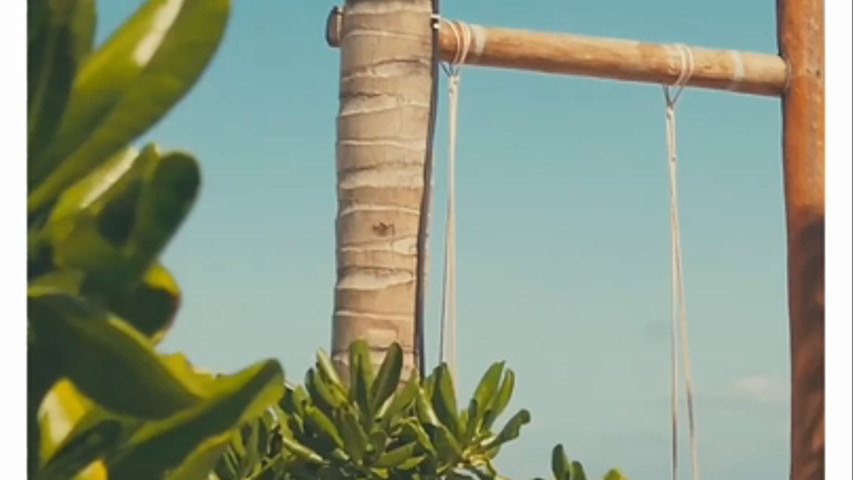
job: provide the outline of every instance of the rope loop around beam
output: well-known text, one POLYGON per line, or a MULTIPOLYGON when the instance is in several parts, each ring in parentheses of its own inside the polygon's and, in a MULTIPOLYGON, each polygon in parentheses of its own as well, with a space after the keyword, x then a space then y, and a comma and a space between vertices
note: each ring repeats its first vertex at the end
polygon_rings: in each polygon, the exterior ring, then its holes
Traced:
POLYGON ((681 245, 678 199, 676 129, 675 108, 679 99, 695 70, 695 62, 690 48, 680 43, 672 46, 678 51, 680 68, 679 75, 672 85, 662 85, 666 106, 666 132, 667 160, 670 184, 670 217, 671 263, 671 353, 670 365, 671 385, 671 420, 672 450, 671 479, 678 480, 679 383, 678 358, 679 345, 681 347, 688 413, 689 441, 692 464, 692 480, 699 480, 699 467, 696 441, 692 378, 687 329, 687 314, 682 250, 681 245))

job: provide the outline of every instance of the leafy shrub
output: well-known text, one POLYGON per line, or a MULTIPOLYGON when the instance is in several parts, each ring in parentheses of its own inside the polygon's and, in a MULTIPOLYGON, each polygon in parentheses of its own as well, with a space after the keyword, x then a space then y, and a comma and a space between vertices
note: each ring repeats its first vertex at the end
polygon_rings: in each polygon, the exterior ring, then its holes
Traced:
MULTIPOLYGON (((583 467, 581 463, 577 461, 570 461, 565 453, 563 445, 559 444, 552 449, 552 460, 551 458, 552 471, 554 480, 586 480, 586 475, 583 467)), ((602 480, 628 480, 628 478, 622 474, 620 470, 615 468, 608 471, 602 478, 602 480)), ((534 480, 542 480, 544 479, 538 478, 534 480)))
MULTIPOLYGON (((466 408, 457 408, 452 378, 445 364, 440 365, 422 382, 416 376, 401 382, 402 352, 398 344, 392 345, 377 372, 372 371, 366 344, 362 340, 351 344, 349 355, 349 385, 344 384, 327 356, 322 350, 318 352, 315 365, 305 375, 304 385, 288 385, 282 399, 229 445, 215 470, 215 480, 376 479, 500 479, 493 461, 503 445, 519 436, 521 428, 532 419, 526 410, 520 410, 499 429, 493 428, 508 404, 514 387, 514 373, 501 362, 494 363, 484 374, 466 408)), ((585 480, 582 464, 567 460, 561 445, 553 451, 555 480, 585 480)), ((626 480, 616 469, 609 471, 604 480, 626 480)))
POLYGON ((213 376, 191 366, 183 356, 156 354, 155 347, 172 322, 181 297, 175 281, 157 257, 183 221, 195 199, 200 182, 199 166, 191 154, 163 151, 151 144, 139 151, 127 145, 146 130, 177 102, 201 74, 220 42, 229 12, 229 0, 187 0, 181 3, 153 0, 146 2, 102 47, 92 51, 95 11, 93 0, 28 0, 28 467, 30 479, 94 478, 146 479, 204 479, 239 426, 257 417, 283 395, 283 371, 274 359, 260 362, 232 375, 213 376))

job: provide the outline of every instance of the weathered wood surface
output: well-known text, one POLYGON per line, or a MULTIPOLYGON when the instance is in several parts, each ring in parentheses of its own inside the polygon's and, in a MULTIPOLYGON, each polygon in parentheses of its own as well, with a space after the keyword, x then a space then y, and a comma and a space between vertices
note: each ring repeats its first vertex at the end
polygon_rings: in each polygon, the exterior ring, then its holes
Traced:
POLYGON ((783 154, 788 250, 788 290, 791 366, 791 480, 815 480, 824 478, 824 182, 824 25, 823 4, 822 0, 780 0, 777 5, 779 46, 782 56, 790 66, 789 85, 783 96, 783 154))
MULTIPOLYGON (((562 33, 548 33, 468 24, 473 39, 465 64, 487 66, 655 83, 673 83, 679 76, 682 66, 678 50, 673 44, 642 42, 631 40, 593 37, 562 33)), ((743 93, 779 96, 785 88, 787 76, 786 63, 777 55, 764 53, 690 46, 695 62, 695 70, 687 85, 697 87, 728 90, 743 93)), ((459 26, 455 30, 450 21, 440 21, 439 50, 442 59, 449 61, 454 58, 460 43, 459 26)), ((338 46, 340 37, 339 29, 340 22, 331 17, 326 38, 331 46, 338 46)))

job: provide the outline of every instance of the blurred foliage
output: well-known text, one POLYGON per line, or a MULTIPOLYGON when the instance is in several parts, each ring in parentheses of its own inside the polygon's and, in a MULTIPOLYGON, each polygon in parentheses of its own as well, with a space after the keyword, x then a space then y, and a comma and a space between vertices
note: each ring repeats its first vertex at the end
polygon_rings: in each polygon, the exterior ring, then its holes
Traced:
POLYGON ((212 375, 192 366, 181 354, 163 355, 154 349, 171 324, 181 299, 177 283, 158 258, 189 212, 200 184, 199 164, 189 153, 163 152, 153 143, 139 150, 128 145, 157 121, 191 88, 210 60, 223 35, 229 11, 229 0, 148 0, 104 44, 92 50, 96 16, 94 0, 28 0, 28 468, 30 479, 204 479, 241 426, 250 424, 283 396, 283 370, 274 359, 260 362, 231 375, 212 375))

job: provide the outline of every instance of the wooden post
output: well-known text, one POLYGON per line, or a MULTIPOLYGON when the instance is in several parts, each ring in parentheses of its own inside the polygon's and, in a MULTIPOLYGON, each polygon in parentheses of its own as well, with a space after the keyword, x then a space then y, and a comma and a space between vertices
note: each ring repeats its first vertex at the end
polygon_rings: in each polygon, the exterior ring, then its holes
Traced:
POLYGON ((788 250, 788 291, 791 364, 791 480, 824 479, 824 43, 823 0, 777 0, 779 49, 789 66, 788 88, 783 95, 783 151, 788 250))
MULTIPOLYGON (((783 95, 783 153, 788 251, 788 292, 791 357, 791 480, 823 479, 824 474, 824 89, 823 4, 821 0, 777 0, 780 57, 761 53, 691 47, 697 68, 688 85, 765 95, 783 95)), ((469 53, 467 63, 547 72, 659 83, 671 82, 677 77, 680 67, 668 45, 622 40, 484 27, 472 25, 473 50, 469 53)), ((445 60, 453 58, 458 47, 455 32, 443 21, 438 40, 439 55, 445 60)), ((330 45, 345 47, 346 25, 335 17, 328 19, 327 38, 330 45)), ((336 325, 336 332, 347 330, 336 325)), ((391 36, 403 37, 402 31, 391 36)), ((347 342, 335 341, 337 347, 347 342)))

